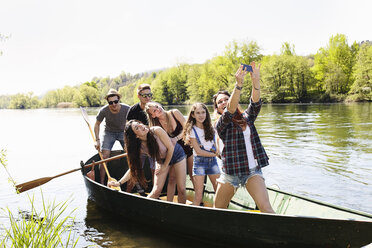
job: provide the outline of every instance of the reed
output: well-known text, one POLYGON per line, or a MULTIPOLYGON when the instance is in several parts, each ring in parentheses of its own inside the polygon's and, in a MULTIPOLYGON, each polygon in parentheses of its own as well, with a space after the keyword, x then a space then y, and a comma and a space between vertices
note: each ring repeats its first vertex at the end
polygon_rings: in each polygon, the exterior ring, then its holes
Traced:
POLYGON ((2 210, 6 211, 9 218, 10 226, 6 228, 4 233, 0 239, 0 248, 11 247, 44 247, 48 248, 57 247, 76 247, 78 239, 75 239, 72 230, 72 226, 74 222, 74 218, 70 216, 75 210, 71 211, 71 213, 65 217, 63 217, 69 202, 69 201, 59 203, 55 203, 55 199, 52 203, 46 203, 43 196, 42 191, 41 193, 43 206, 41 211, 37 212, 34 203, 34 196, 28 198, 31 204, 31 211, 18 211, 16 216, 8 207, 2 210))

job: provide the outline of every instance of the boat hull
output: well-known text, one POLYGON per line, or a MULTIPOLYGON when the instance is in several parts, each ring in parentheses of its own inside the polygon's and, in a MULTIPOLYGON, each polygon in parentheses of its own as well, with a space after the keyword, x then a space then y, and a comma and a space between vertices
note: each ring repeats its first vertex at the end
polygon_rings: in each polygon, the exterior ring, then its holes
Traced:
MULTIPOLYGON (((174 203, 155 199, 151 199, 122 191, 113 190, 86 177, 86 170, 82 170, 89 198, 99 206, 114 213, 119 214, 123 217, 140 223, 149 224, 170 231, 220 244, 237 247, 241 246, 266 247, 359 247, 372 243, 372 221, 358 221, 320 218, 259 213, 255 212, 217 209, 174 203)), ((122 159, 109 165, 113 168, 118 167, 125 169, 118 174, 123 174, 127 167, 126 160, 122 159)), ((92 157, 87 163, 96 158, 92 157)))

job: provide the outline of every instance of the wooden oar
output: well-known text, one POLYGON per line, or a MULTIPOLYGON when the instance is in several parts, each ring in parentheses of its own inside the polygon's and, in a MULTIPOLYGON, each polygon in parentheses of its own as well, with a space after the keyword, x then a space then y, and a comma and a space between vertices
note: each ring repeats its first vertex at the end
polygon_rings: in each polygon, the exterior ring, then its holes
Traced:
MULTIPOLYGON (((45 177, 37 179, 31 181, 16 185, 16 190, 20 193, 26 191, 44 184, 55 178, 74 172, 82 169, 82 167, 81 167, 50 177, 45 177)), ((84 166, 83 168, 88 168, 98 164, 104 163, 124 157, 128 155, 126 153, 118 155, 100 161, 94 162, 84 166)))
MULTIPOLYGON (((96 142, 96 139, 89 122, 89 118, 87 113, 85 109, 82 107, 80 107, 83 117, 87 124, 91 134, 94 142, 96 142)), ((104 168, 106 173, 108 177, 108 183, 112 181, 117 182, 117 180, 111 177, 107 168, 106 163, 103 163, 104 168)), ((114 186, 112 186, 110 187, 119 191, 121 190, 120 186, 116 187, 114 186)), ((99 150, 98 152, 102 162, 103 158, 102 154, 99 150)))

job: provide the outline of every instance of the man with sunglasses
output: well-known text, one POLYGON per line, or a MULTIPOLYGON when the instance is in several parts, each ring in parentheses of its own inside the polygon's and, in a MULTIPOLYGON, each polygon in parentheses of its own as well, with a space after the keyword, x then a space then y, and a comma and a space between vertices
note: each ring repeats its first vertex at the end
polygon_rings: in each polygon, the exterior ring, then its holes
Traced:
POLYGON ((138 120, 142 122, 143 124, 148 125, 148 120, 145 112, 144 111, 146 103, 150 102, 152 100, 152 96, 151 89, 149 84, 141 84, 137 89, 137 95, 140 101, 139 103, 135 104, 130 108, 127 119, 130 120, 138 120))
MULTIPOLYGON (((108 104, 101 108, 96 118, 96 122, 94 128, 96 142, 95 146, 97 150, 100 150, 101 146, 99 135, 101 122, 105 119, 106 124, 103 137, 102 148, 102 154, 104 159, 109 158, 111 150, 116 140, 118 140, 123 148, 124 150, 124 128, 126 124, 128 112, 130 108, 127 104, 120 103, 120 99, 121 95, 114 89, 110 89, 108 93, 105 98, 108 104)), ((102 184, 104 184, 105 175, 106 175, 104 168, 100 164, 100 179, 102 184)))

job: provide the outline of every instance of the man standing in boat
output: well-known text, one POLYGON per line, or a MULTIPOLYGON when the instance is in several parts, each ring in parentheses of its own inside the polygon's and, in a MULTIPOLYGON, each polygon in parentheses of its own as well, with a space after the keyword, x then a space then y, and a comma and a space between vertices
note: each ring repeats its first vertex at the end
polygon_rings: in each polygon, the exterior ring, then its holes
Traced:
MULTIPOLYGON (((124 128, 126 124, 128 112, 130 107, 127 104, 119 103, 121 96, 115 89, 110 89, 105 98, 108 104, 101 108, 96 118, 96 122, 94 128, 95 135, 96 139, 95 147, 98 151, 101 149, 101 145, 99 136, 100 130, 100 125, 104 119, 106 123, 104 132, 103 136, 102 147, 102 154, 104 159, 109 158, 111 150, 116 140, 118 140, 123 148, 124 150, 124 128)), ((101 164, 100 166, 100 180, 103 185, 106 174, 104 168, 101 164)))
POLYGON ((149 84, 142 84, 138 86, 137 91, 137 97, 139 98, 140 102, 133 105, 130 109, 128 115, 127 120, 137 120, 141 121, 144 125, 148 125, 148 121, 147 116, 144 110, 145 108, 146 103, 150 102, 152 99, 152 95, 151 88, 149 84))

